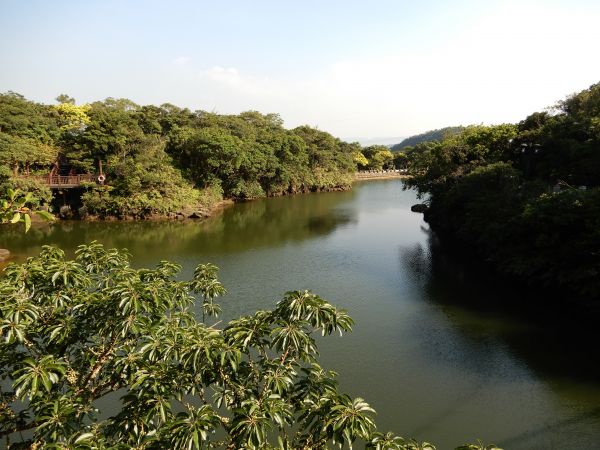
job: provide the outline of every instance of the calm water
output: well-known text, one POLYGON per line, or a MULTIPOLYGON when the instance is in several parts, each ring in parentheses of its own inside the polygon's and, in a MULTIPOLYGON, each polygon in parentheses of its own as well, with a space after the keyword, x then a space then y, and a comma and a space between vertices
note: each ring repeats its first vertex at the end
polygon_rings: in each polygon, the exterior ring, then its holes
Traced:
POLYGON ((187 276, 198 262, 213 262, 221 267, 221 278, 230 293, 221 301, 227 318, 271 307, 287 289, 311 289, 338 306, 348 309, 356 322, 354 332, 341 338, 331 337, 320 342, 322 362, 340 373, 342 388, 354 396, 363 396, 377 409, 379 429, 435 443, 440 450, 480 439, 511 449, 600 449, 600 379, 597 347, 582 348, 571 329, 555 322, 527 320, 519 316, 476 306, 508 296, 518 299, 520 294, 463 269, 437 247, 420 215, 409 212, 410 205, 416 202, 414 192, 403 191, 400 180, 359 183, 352 192, 315 194, 263 200, 237 205, 204 222, 113 223, 87 223, 73 222, 37 227, 23 237, 21 230, 1 229, 0 246, 19 254, 18 259, 36 253, 42 244, 54 243, 71 252, 78 244, 95 239, 109 246, 129 249, 137 266, 153 265, 162 258, 181 263, 187 276))

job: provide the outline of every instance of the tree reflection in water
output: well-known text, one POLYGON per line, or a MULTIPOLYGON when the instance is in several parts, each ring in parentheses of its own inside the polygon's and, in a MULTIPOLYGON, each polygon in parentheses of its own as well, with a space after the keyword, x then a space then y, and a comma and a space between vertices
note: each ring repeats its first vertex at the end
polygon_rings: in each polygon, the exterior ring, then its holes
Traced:
POLYGON ((72 254, 78 245, 96 240, 108 247, 127 248, 136 258, 142 255, 146 261, 198 255, 198 250, 209 254, 216 253, 242 252, 253 249, 278 246, 287 242, 295 242, 329 234, 338 227, 355 222, 356 218, 351 210, 346 211, 336 208, 354 197, 353 191, 265 199, 261 199, 251 202, 236 204, 205 220, 121 222, 97 222, 63 221, 52 224, 35 224, 25 236, 17 226, 4 226, 0 238, 0 247, 10 249, 18 261, 37 253, 43 244, 53 244, 62 247, 68 254, 72 254))

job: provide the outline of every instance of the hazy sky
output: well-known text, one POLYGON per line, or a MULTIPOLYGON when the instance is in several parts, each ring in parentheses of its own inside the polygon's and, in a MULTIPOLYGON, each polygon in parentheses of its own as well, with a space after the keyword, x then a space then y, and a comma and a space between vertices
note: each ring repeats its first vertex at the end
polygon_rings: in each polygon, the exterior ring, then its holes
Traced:
POLYGON ((51 102, 60 93, 70 94, 80 103, 112 97, 127 97, 140 104, 171 102, 182 107, 234 114, 248 109, 280 113, 288 128, 307 123, 342 137, 404 136, 443 126, 463 124, 513 122, 555 103, 569 94, 600 81, 600 0, 542 1, 486 1, 282 0, 144 1, 140 0, 74 1, 0 0, 0 91, 16 91, 35 101, 51 102))

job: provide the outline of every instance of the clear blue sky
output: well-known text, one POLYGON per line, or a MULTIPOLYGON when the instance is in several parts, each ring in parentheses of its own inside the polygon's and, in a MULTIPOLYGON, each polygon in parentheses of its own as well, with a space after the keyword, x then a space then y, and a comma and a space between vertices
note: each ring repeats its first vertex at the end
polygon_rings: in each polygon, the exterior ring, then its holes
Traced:
POLYGON ((46 1, 0 0, 0 91, 16 91, 35 101, 51 102, 60 93, 68 93, 81 103, 112 97, 127 97, 140 104, 169 102, 191 108, 231 114, 250 109, 280 113, 288 127, 306 123, 345 137, 403 136, 448 125, 516 121, 600 80, 600 1, 498 1, 310 1, 156 1, 126 0, 46 1))

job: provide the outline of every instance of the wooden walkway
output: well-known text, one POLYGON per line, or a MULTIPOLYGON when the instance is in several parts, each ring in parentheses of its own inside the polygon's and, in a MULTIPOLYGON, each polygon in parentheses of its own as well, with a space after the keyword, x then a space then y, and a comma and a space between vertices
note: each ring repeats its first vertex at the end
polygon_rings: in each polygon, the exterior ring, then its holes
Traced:
POLYGON ((33 179, 45 184, 52 189, 67 188, 75 188, 80 187, 83 182, 96 182, 98 178, 98 175, 92 174, 78 174, 74 175, 63 176, 59 175, 35 176, 25 175, 21 178, 33 179))

